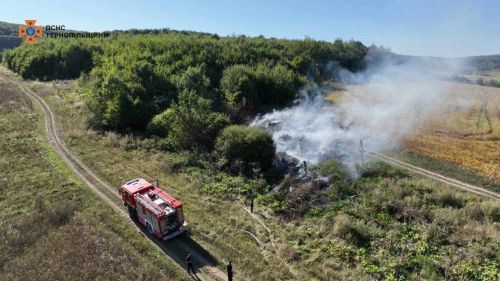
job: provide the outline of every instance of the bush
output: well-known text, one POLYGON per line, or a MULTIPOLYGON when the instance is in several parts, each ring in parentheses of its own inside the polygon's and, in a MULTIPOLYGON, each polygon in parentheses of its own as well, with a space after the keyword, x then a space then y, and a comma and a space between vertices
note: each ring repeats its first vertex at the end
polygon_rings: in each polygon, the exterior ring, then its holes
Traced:
POLYGON ((212 103, 210 100, 197 96, 194 91, 185 91, 180 94, 178 101, 173 103, 171 107, 153 118, 148 127, 148 131, 153 134, 166 137, 167 145, 172 149, 182 149, 208 151, 212 149, 216 138, 220 130, 229 124, 229 119, 225 114, 212 111, 212 103))
POLYGON ((276 108, 282 107, 294 100, 296 93, 295 88, 300 84, 298 76, 294 72, 283 65, 278 65, 271 67, 265 64, 260 64, 255 67, 244 65, 239 65, 231 66, 225 69, 221 81, 221 89, 223 93, 224 104, 233 119, 238 122, 242 120, 247 116, 259 111, 264 112, 276 108))
POLYGON ((264 171, 272 167, 273 160, 275 156, 275 146, 271 135, 265 130, 261 128, 235 125, 232 125, 224 129, 217 139, 216 144, 216 150, 223 158, 228 166, 241 165, 241 169, 244 171, 249 172, 252 167, 260 169, 264 171))
POLYGON ((432 196, 432 194, 430 200, 430 201, 439 206, 444 207, 462 208, 464 205, 464 199, 456 193, 448 190, 444 190, 438 192, 432 196))
POLYGON ((164 159, 162 161, 163 167, 166 171, 170 173, 175 172, 179 172, 188 170, 188 168, 193 167, 198 167, 203 168, 203 163, 193 155, 188 153, 170 153, 165 155, 164 159))
POLYGON ((406 172, 398 168, 392 166, 382 161, 373 161, 364 164, 358 168, 361 177, 366 178, 386 177, 393 178, 401 178, 409 176, 406 172))
POLYGON ((355 221, 354 218, 341 214, 335 218, 334 233, 337 236, 353 243, 359 246, 368 246, 370 242, 374 235, 373 231, 365 224, 355 221))
POLYGON ((268 206, 276 213, 281 213, 285 212, 288 208, 287 204, 279 194, 275 192, 271 192, 271 193, 266 194, 257 198, 257 202, 268 206))
POLYGON ((500 221, 500 206, 493 201, 487 201, 483 203, 482 203, 481 207, 484 211, 485 215, 487 215, 489 219, 493 222, 499 223, 500 221))
POLYGON ((332 159, 321 163, 313 169, 319 172, 322 176, 326 176, 329 177, 332 182, 344 181, 350 179, 349 171, 343 163, 337 160, 332 159))
POLYGON ((257 97, 257 93, 254 84, 254 79, 253 70, 251 67, 244 65, 235 65, 225 69, 221 81, 221 89, 223 93, 224 104, 232 119, 237 121, 250 112, 254 111, 256 107, 257 97))
POLYGON ((87 114, 87 124, 91 127, 101 129, 111 129, 119 131, 126 132, 132 129, 143 129, 157 111, 157 107, 154 103, 153 98, 147 94, 145 89, 139 83, 130 83, 124 78, 125 74, 116 73, 99 76, 85 85, 85 106, 87 114))
POLYGON ((147 133, 161 137, 166 137, 168 132, 170 131, 170 126, 172 121, 173 115, 172 111, 167 109, 159 114, 153 117, 153 118, 150 122, 147 127, 147 133))

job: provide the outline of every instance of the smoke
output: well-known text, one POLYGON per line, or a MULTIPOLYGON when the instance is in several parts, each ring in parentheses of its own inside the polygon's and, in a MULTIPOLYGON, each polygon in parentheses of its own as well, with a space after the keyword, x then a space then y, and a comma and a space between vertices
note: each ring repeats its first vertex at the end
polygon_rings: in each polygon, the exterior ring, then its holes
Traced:
POLYGON ((378 152, 400 147, 405 137, 420 130, 425 123, 450 106, 468 107, 468 101, 458 96, 450 98, 450 84, 439 79, 442 73, 458 73, 461 68, 460 64, 444 61, 404 58, 396 59, 392 56, 371 60, 365 71, 354 73, 342 68, 333 62, 326 66, 335 81, 340 81, 348 89, 333 103, 325 99, 324 89, 311 80, 312 89, 301 89, 298 99, 293 106, 257 117, 252 124, 269 129, 272 133, 278 152, 283 152, 314 164, 329 158, 337 158, 350 166, 364 160, 364 151, 378 152))

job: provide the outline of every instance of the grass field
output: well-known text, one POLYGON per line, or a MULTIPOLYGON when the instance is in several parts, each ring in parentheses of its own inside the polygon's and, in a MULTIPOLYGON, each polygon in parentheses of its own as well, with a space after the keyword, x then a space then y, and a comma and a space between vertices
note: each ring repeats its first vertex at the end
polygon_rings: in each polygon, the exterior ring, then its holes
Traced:
POLYGON ((493 70, 483 71, 473 74, 467 75, 463 75, 468 79, 474 81, 478 81, 478 79, 482 79, 484 82, 493 81, 500 81, 500 69, 495 69, 493 70))
POLYGON ((139 233, 85 187, 72 173, 48 144, 43 133, 43 117, 36 107, 12 85, 0 80, 0 254, 0 280, 185 280, 184 274, 145 240, 139 233))
MULTIPOLYGON (((123 181, 140 176, 150 179, 157 178, 167 191, 183 201, 186 220, 190 225, 190 234, 222 263, 232 259, 237 278, 255 280, 373 280, 420 279, 433 280, 445 278, 457 280, 498 278, 500 273, 500 237, 499 230, 500 208, 496 202, 460 192, 429 180, 413 178, 401 172, 382 165, 358 181, 344 185, 341 178, 330 187, 319 191, 324 200, 313 202, 306 201, 312 188, 300 187, 287 196, 305 206, 304 215, 294 218, 281 214, 291 202, 271 195, 257 198, 256 213, 270 227, 271 235, 238 204, 239 198, 233 195, 217 191, 248 184, 245 180, 218 173, 209 168, 198 169, 185 155, 158 151, 152 139, 140 140, 132 136, 122 136, 109 132, 101 134, 86 129, 82 120, 82 100, 74 88, 74 82, 57 82, 50 83, 31 82, 31 87, 45 98, 55 111, 67 145, 106 180, 118 187, 123 181), (255 235, 262 243, 255 241, 248 233, 255 235)), ((150 262, 157 261, 148 249, 150 262)))
POLYGON ((500 88, 493 88, 451 83, 451 95, 467 95, 473 103, 469 108, 448 108, 425 125, 423 130, 408 138, 404 144, 407 148, 419 153, 456 164, 467 169, 479 172, 488 177, 500 182, 500 88))
MULTIPOLYGON (((474 171, 500 183, 500 88, 484 87, 459 83, 443 82, 448 90, 449 99, 464 97, 468 102, 468 106, 450 106, 437 113, 416 132, 405 139, 403 148, 410 151, 456 165, 467 170, 474 171)), ((348 94, 365 95, 368 89, 362 86, 346 86, 348 94)), ((327 99, 333 102, 337 102, 342 98, 346 97, 345 92, 337 91, 330 94, 327 99)))
POLYGON ((199 192, 201 178, 193 177, 185 173, 165 173, 172 161, 177 161, 179 155, 153 150, 142 149, 148 146, 148 140, 142 141, 130 136, 122 136, 109 132, 102 135, 85 129, 81 116, 81 102, 79 98, 73 91, 73 82, 64 82, 46 83, 32 82, 31 87, 51 104, 62 130, 61 134, 65 142, 73 151, 102 177, 118 188, 124 181, 138 177, 143 177, 147 179, 158 179, 161 185, 170 193, 184 202, 184 213, 192 235, 203 247, 216 255, 221 269, 228 260, 234 261, 235 276, 242 278, 255 278, 259 280, 276 280, 293 277, 282 259, 274 255, 275 249, 269 243, 259 246, 250 234, 255 235, 260 241, 269 242, 269 236, 263 227, 252 219, 236 200, 232 198, 214 198, 199 192), (215 244, 212 238, 217 238, 215 244))

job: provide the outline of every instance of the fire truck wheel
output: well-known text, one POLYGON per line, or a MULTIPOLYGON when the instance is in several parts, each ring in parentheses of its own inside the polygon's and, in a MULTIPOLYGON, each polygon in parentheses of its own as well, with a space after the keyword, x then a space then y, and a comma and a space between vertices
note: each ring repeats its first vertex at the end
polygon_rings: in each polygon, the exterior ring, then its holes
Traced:
POLYGON ((150 234, 154 234, 153 228, 151 224, 149 223, 147 223, 147 229, 150 234))

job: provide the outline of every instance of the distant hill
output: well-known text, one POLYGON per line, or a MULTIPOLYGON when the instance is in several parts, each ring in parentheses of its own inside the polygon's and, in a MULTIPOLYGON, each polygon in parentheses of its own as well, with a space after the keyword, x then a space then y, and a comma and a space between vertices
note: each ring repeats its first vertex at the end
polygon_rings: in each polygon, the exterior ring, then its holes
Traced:
POLYGON ((447 58, 428 56, 421 56, 403 55, 392 52, 388 49, 382 47, 372 46, 370 48, 371 51, 367 57, 368 63, 373 65, 375 67, 381 63, 387 63, 388 61, 395 64, 405 64, 409 63, 418 68, 419 67, 426 70, 443 71, 452 70, 456 71, 458 65, 463 73, 461 74, 470 74, 500 69, 500 54, 479 56, 474 56, 454 58, 447 58))
POLYGON ((18 24, 7 23, 5 22, 0 22, 0 53, 5 49, 14 48, 20 45, 21 44, 21 40, 18 36, 18 24))
POLYGON ((473 73, 492 70, 496 69, 500 69, 500 54, 496 55, 474 56, 456 58, 427 57, 419 56, 414 56, 396 55, 402 60, 417 62, 429 65, 437 68, 448 65, 461 65, 465 73, 473 73))
POLYGON ((16 36, 17 38, 18 32, 18 25, 16 24, 9 23, 0 21, 0 35, 9 36, 16 36))
POLYGON ((468 62, 468 64, 474 67, 476 71, 485 71, 497 69, 500 69, 500 54, 496 54, 498 55, 475 56, 465 58, 468 62))

